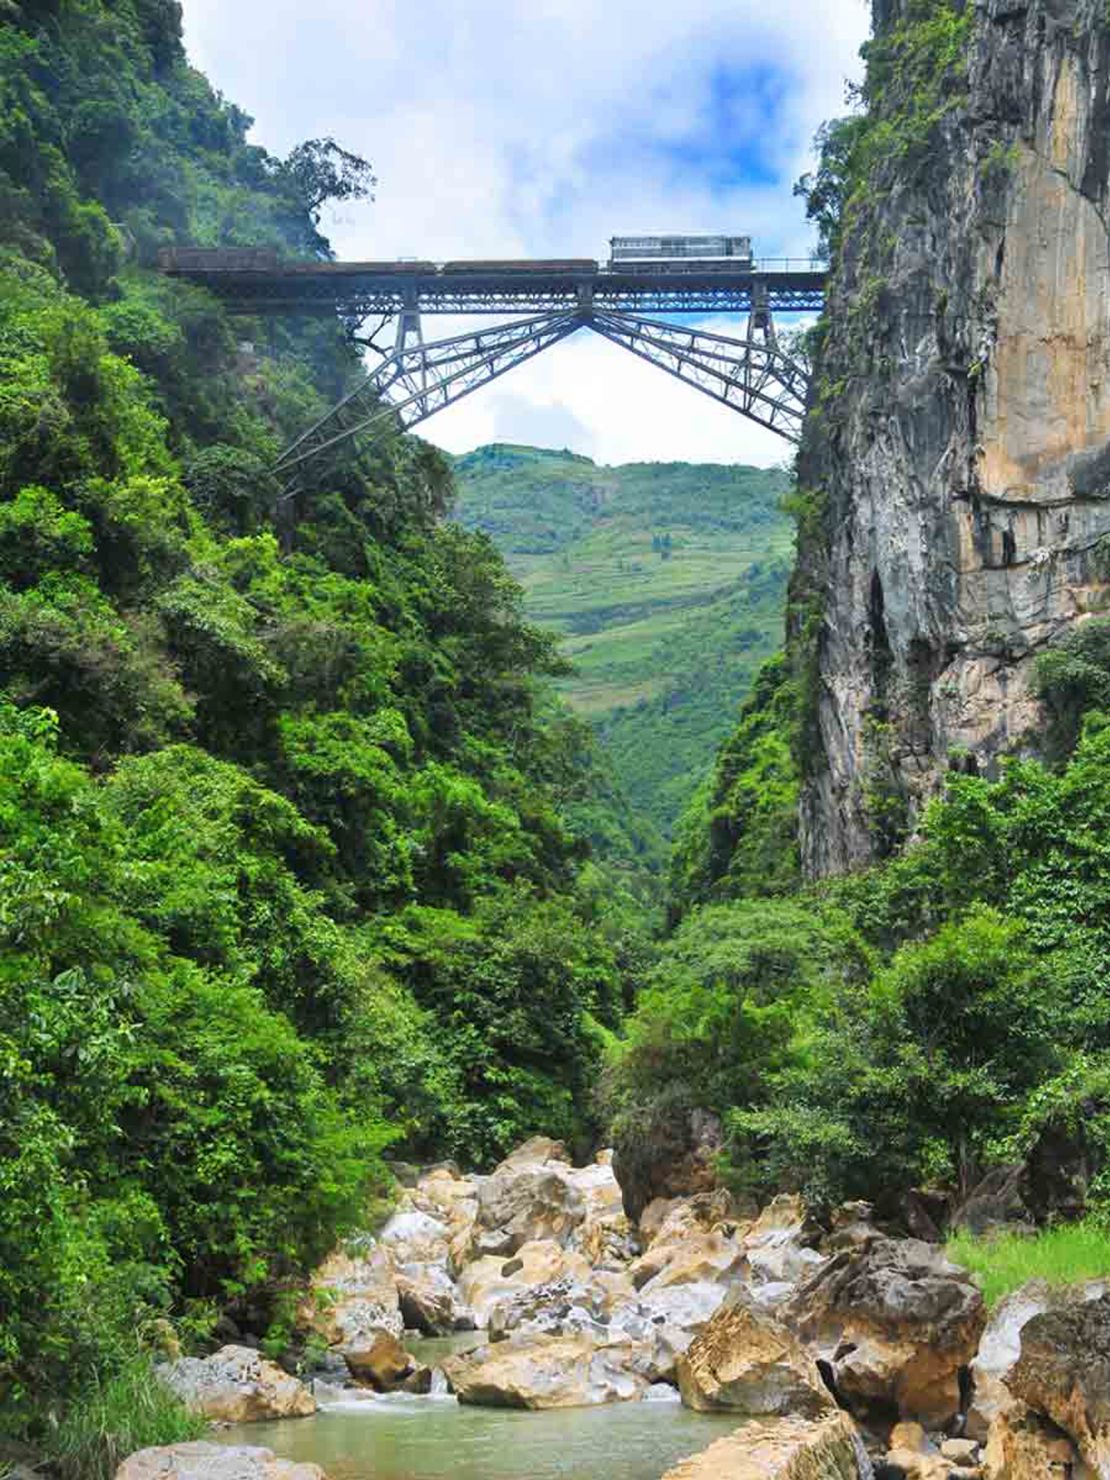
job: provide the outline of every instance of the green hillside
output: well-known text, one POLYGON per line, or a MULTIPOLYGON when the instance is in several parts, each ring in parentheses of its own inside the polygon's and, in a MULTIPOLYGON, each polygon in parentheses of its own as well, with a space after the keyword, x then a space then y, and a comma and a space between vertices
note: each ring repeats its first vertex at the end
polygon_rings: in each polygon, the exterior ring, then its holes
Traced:
POLYGON ((635 809, 667 833, 728 732, 760 662, 778 647, 793 526, 779 506, 787 478, 778 470, 674 463, 603 467, 575 454, 497 444, 456 459, 457 517, 466 527, 483 529, 496 541, 525 590, 528 616, 564 634, 563 650, 575 669, 562 686, 575 709, 593 722, 603 738, 635 809))

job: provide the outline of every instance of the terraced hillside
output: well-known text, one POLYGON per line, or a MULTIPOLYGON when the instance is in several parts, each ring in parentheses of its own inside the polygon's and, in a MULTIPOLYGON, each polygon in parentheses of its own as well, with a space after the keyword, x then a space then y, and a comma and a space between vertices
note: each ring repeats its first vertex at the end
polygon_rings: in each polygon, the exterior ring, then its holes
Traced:
POLYGON ((792 523, 779 505, 788 480, 782 471, 714 465, 649 464, 603 467, 572 453, 495 444, 456 459, 457 517, 466 527, 485 529, 497 543, 525 589, 530 617, 565 634, 564 650, 576 667, 564 690, 576 709, 596 724, 636 810, 667 833, 734 721, 757 665, 782 643, 782 611, 792 535, 792 523))

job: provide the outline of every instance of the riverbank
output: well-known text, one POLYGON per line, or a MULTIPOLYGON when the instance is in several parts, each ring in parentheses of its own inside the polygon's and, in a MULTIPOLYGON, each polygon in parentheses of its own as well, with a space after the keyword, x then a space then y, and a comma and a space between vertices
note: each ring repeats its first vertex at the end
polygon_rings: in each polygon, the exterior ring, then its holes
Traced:
POLYGON ((357 1480, 659 1480, 664 1474, 693 1480, 979 1480, 1089 1480, 1110 1450, 1110 1391, 1110 1299, 1105 1282, 1063 1288, 1028 1284, 989 1311, 977 1283, 937 1245, 876 1229, 866 1203, 849 1204, 819 1223, 795 1196, 780 1196, 762 1210, 742 1208, 723 1188, 709 1188, 649 1204, 634 1224, 627 1216, 609 1153, 575 1168, 559 1143, 534 1137, 486 1176, 468 1177, 445 1165, 413 1176, 386 1224, 338 1249, 318 1270, 300 1308, 299 1376, 267 1361, 245 1344, 163 1365, 161 1378, 196 1410, 223 1422, 215 1434, 224 1451, 158 1462, 166 1480, 221 1480, 241 1477, 242 1445, 263 1445, 299 1467, 289 1480, 357 1480))

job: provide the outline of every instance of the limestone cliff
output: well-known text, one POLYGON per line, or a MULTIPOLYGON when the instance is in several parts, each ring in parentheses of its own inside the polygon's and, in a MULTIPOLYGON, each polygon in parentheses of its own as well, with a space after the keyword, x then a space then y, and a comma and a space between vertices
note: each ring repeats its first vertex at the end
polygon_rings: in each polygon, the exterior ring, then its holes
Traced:
POLYGON ((868 159, 843 218, 818 383, 798 470, 814 510, 793 583, 793 641, 809 676, 802 844, 806 869, 817 876, 856 866, 893 845, 951 763, 988 771, 1003 750, 1036 746, 1041 717, 1031 686, 1035 654, 1105 603, 1110 504, 1110 9, 1104 0, 980 0, 972 7, 918 0, 876 0, 876 37, 870 62, 868 159), (942 22, 959 56, 945 60, 938 38, 942 22))

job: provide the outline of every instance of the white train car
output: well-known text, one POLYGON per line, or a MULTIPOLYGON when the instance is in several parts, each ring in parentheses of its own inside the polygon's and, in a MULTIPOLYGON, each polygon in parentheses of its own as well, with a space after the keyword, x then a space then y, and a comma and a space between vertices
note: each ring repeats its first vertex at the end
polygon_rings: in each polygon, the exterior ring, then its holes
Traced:
POLYGON ((610 270, 635 272, 639 268, 667 271, 687 272, 740 267, 750 268, 753 264, 751 236, 672 235, 668 236, 624 236, 610 238, 610 270))

